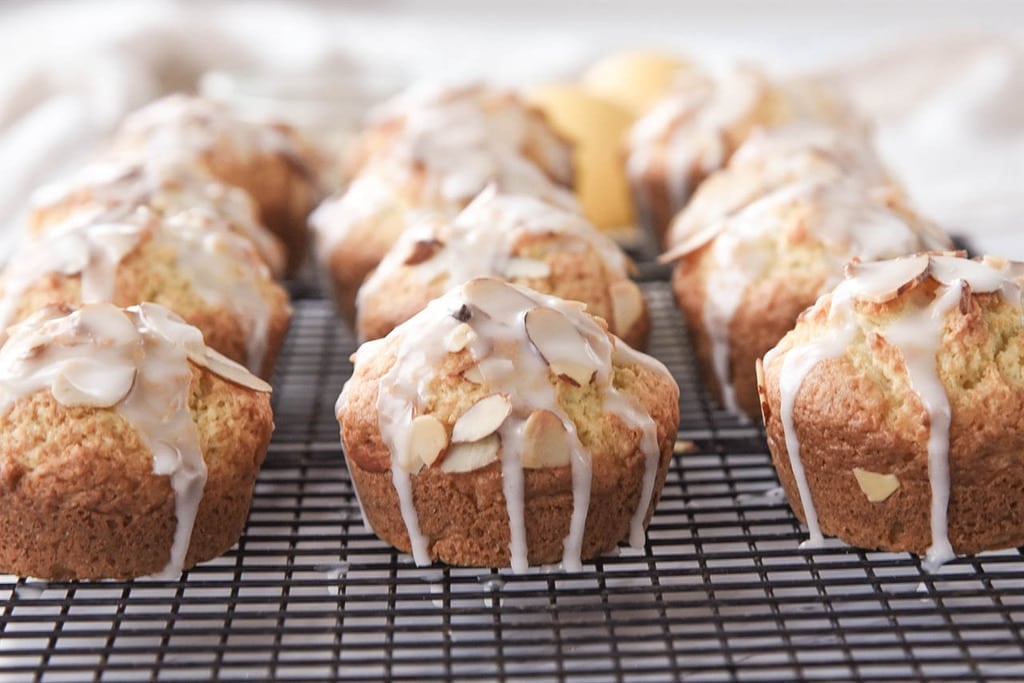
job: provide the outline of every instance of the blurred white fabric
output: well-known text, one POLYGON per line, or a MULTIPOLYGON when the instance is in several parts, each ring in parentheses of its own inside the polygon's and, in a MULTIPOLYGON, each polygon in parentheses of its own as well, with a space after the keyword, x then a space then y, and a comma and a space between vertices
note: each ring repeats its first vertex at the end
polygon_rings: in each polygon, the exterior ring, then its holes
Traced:
MULTIPOLYGON (((192 88, 208 70, 274 75, 279 81, 302 78, 314 90, 324 83, 323 99, 344 98, 361 82, 372 83, 384 73, 382 90, 401 80, 479 78, 505 83, 527 84, 571 76, 594 57, 618 47, 657 45, 715 63, 740 58, 759 60, 779 71, 821 71, 844 81, 864 109, 877 118, 880 149, 924 211, 955 232, 967 235, 979 250, 1024 259, 1024 235, 1016 224, 1024 209, 1024 67, 1024 3, 1005 1, 824 3, 801 0, 767 3, 732 0, 697 4, 660 1, 608 4, 576 0, 556 6, 539 2, 479 4, 448 2, 416 4, 411 1, 370 3, 51 2, 0 8, 0 163, 0 225, 15 226, 30 191, 78 164, 112 129, 125 112, 167 91, 192 88)), ((17 230, 0 230, 0 258, 9 252, 17 230)))

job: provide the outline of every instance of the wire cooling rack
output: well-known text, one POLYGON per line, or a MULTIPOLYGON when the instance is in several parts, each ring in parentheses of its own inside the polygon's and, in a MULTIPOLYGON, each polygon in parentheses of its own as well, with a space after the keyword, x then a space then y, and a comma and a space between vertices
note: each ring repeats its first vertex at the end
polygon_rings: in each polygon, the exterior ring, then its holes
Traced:
POLYGON ((275 381, 276 434, 256 491, 248 527, 235 550, 172 581, 53 583, 0 577, 0 680, 81 681, 154 680, 552 680, 561 681, 1024 680, 1024 558, 1015 550, 959 559, 929 575, 911 555, 861 552, 834 542, 812 553, 796 548, 804 535, 780 493, 760 429, 713 408, 697 383, 682 324, 665 281, 644 284, 653 312, 652 352, 666 362, 683 388, 678 448, 643 552, 629 550, 586 564, 581 574, 536 567, 524 575, 477 569, 414 566, 410 557, 387 547, 364 529, 338 443, 332 405, 351 368, 347 359, 355 344, 322 299, 300 300, 275 381))

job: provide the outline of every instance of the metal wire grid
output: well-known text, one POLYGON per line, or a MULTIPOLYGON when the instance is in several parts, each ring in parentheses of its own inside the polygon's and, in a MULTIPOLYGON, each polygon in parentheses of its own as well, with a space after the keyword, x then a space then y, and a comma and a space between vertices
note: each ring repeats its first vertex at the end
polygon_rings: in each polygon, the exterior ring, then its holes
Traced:
POLYGON ((812 553, 796 549, 803 535, 777 487, 760 429, 713 408, 698 387, 681 325, 665 282, 644 284, 653 312, 652 352, 666 362, 683 387, 679 450, 690 440, 694 449, 675 457, 644 553, 627 550, 586 565, 579 575, 538 567, 525 574, 447 567, 418 568, 364 530, 338 444, 332 404, 351 367, 347 359, 355 344, 323 300, 298 300, 294 326, 281 359, 275 394, 277 432, 257 487, 248 527, 236 549, 174 581, 55 583, 0 577, 0 679, 46 681, 324 679, 359 680, 698 680, 702 681, 827 680, 1024 680, 1024 559, 1016 550, 957 560, 935 574, 924 573, 916 557, 855 551, 836 543, 812 553))

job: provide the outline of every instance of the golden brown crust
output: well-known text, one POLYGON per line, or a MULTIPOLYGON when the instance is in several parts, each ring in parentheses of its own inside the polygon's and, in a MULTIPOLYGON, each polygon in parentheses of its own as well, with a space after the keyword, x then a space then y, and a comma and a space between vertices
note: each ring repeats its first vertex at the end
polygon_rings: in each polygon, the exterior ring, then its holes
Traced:
MULTIPOLYGON (((778 270, 769 277, 754 283, 746 290, 729 326, 729 377, 734 388, 737 404, 749 418, 758 419, 760 408, 755 369, 756 361, 777 344, 794 325, 800 313, 816 301, 826 281, 826 275, 819 262, 818 267, 778 270)), ((714 399, 722 405, 723 395, 712 361, 712 345, 704 321, 709 263, 709 248, 705 247, 684 257, 675 268, 672 283, 677 304, 684 315, 688 334, 702 379, 714 399)))
MULTIPOLYGON (((931 544, 930 511, 932 493, 928 475, 927 448, 929 421, 927 411, 909 384, 900 352, 874 332, 857 338, 845 356, 820 363, 806 376, 794 405, 794 424, 801 448, 801 457, 822 531, 859 547, 924 553, 931 544), (852 473, 855 467, 881 474, 895 474, 900 486, 883 502, 870 502, 852 473)), ((951 405, 949 466, 952 485, 948 511, 949 537, 955 552, 966 553, 1024 545, 1024 507, 1019 502, 1024 483, 1021 455, 1024 450, 1024 429, 1019 418, 1024 410, 1024 338, 1018 309, 998 300, 998 295, 974 295, 965 313, 955 309, 949 314, 937 360, 940 375, 951 405)), ((779 374, 786 351, 824 327, 823 308, 780 342, 780 352, 764 370, 761 387, 768 441, 779 477, 797 517, 805 519, 788 454, 780 412, 779 374)), ((899 313, 906 295, 895 304, 857 305, 875 319, 884 320, 899 313)))
MULTIPOLYGON (((160 247, 147 239, 117 265, 112 303, 124 307, 144 302, 158 303, 168 308, 202 331, 206 344, 243 365, 247 364, 247 343, 250 333, 239 319, 222 306, 213 305, 204 300, 192 287, 177 265, 177 258, 173 249, 160 247)), ((63 303, 75 306, 81 304, 81 276, 47 273, 35 280, 23 292, 17 293, 11 323, 22 320, 51 303, 63 303)), ((268 305, 270 312, 266 347, 260 375, 267 378, 271 375, 290 323, 291 311, 287 292, 279 285, 268 278, 254 283, 259 288, 259 296, 268 305)), ((5 295, 7 278, 0 275, 0 296, 5 295)))
MULTIPOLYGON (((422 532, 429 538, 430 558, 451 564, 474 566, 506 566, 510 563, 508 513, 502 488, 501 465, 497 463, 470 472, 451 474, 429 467, 412 476, 413 496, 422 532)), ((628 427, 615 415, 603 412, 597 392, 559 381, 555 389, 560 404, 577 426, 581 440, 592 456, 593 474, 591 497, 583 543, 584 560, 609 551, 629 535, 629 523, 640 498, 646 459, 639 447, 640 431, 628 427)), ((392 481, 391 456, 382 440, 376 407, 380 380, 393 365, 396 340, 393 336, 375 357, 358 365, 347 391, 347 404, 339 418, 346 449, 346 459, 370 526, 382 539, 408 553, 411 547, 392 481)), ((524 470, 525 512, 529 563, 560 562, 572 512, 573 489, 570 466, 524 470)), ((656 423, 660 456, 654 493, 644 524, 650 520, 665 479, 678 425, 678 389, 670 377, 644 366, 630 365, 615 368, 615 387, 633 397, 656 423)), ((449 426, 486 391, 468 382, 461 375, 463 367, 473 362, 468 351, 447 355, 430 392, 429 413, 449 426)))
MULTIPOLYGON (((0 420, 0 572, 51 579, 128 578, 156 573, 166 566, 176 525, 175 498, 167 477, 152 474, 152 454, 143 446, 136 431, 113 410, 62 406, 45 390, 16 401, 0 420)), ((186 568, 224 553, 236 542, 244 527, 257 475, 274 427, 268 395, 245 389, 194 366, 190 407, 197 426, 208 476, 185 564, 186 568)))

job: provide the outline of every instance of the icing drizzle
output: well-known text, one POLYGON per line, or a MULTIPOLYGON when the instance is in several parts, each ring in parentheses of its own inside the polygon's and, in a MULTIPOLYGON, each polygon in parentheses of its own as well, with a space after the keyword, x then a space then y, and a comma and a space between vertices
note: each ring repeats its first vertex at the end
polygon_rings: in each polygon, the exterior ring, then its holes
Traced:
POLYGON ((116 273, 121 261, 147 241, 174 254, 176 265, 198 295, 210 304, 223 306, 238 316, 247 329, 247 366, 257 372, 262 369, 269 327, 270 305, 262 296, 258 283, 270 279, 269 271, 248 240, 228 230, 223 218, 200 208, 187 210, 162 219, 146 208, 127 206, 98 215, 92 212, 74 214, 42 235, 32 237, 11 261, 4 278, 4 295, 0 299, 0 329, 10 323, 21 294, 41 277, 51 273, 80 277, 82 303, 110 301, 114 298, 116 273))

